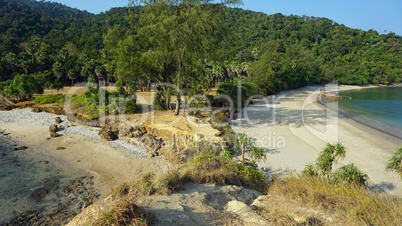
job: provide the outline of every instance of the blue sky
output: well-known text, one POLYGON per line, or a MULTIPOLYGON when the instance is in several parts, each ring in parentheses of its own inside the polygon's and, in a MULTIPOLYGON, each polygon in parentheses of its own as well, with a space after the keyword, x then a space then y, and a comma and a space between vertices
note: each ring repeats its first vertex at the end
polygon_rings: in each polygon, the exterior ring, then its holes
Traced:
MULTIPOLYGON (((244 5, 238 7, 254 11, 263 12, 267 14, 281 13, 285 15, 290 15, 290 14, 302 16, 303 15, 319 17, 325 17, 346 26, 366 30, 372 29, 376 30, 380 33, 387 33, 391 31, 402 36, 402 0, 335 0, 277 0, 273 1, 265 0, 243 0, 244 5)), ((52 0, 52 1, 61 3, 71 7, 76 8, 94 13, 104 12, 113 7, 127 6, 129 0, 52 0)))

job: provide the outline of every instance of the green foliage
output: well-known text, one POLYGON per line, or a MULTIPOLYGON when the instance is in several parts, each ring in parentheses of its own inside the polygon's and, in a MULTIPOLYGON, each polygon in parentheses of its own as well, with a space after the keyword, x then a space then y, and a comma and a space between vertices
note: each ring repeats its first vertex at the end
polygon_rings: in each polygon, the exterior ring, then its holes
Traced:
POLYGON ((334 144, 328 143, 320 153, 314 165, 309 163, 301 173, 305 176, 311 176, 315 177, 324 176, 329 182, 329 180, 333 182, 342 186, 360 186, 367 187, 368 175, 363 172, 357 168, 354 164, 349 164, 341 167, 334 172, 332 172, 333 164, 339 160, 345 158, 347 150, 343 144, 338 142, 334 144))
MULTIPOLYGON (((1 19, 0 26, 0 81, 12 80, 16 74, 37 74, 42 87, 59 90, 62 83, 87 81, 96 82, 95 75, 104 80, 126 84, 130 94, 135 93, 134 82, 141 91, 150 82, 174 83, 191 96, 223 81, 243 78, 243 83, 253 82, 252 86, 245 88, 253 93, 269 94, 313 84, 318 84, 336 80, 343 84, 387 84, 398 83, 402 81, 401 61, 402 37, 391 33, 381 35, 373 30, 366 31, 346 27, 328 19, 315 17, 277 14, 270 15, 224 6, 225 4, 242 2, 235 0, 224 0, 217 4, 211 4, 207 1, 192 1, 190 5, 183 1, 131 1, 146 3, 140 6, 113 8, 107 12, 95 15, 56 3, 25 0, 2 0, 0 4, 1 19), (260 87, 259 92, 254 84, 260 87)), ((226 87, 224 91, 235 95, 233 87, 226 87)), ((211 103, 221 106, 227 102, 218 100, 211 103)), ((240 108, 235 100, 235 108, 240 108)), ((244 93, 244 97, 250 94, 244 93)))
POLYGON ((402 147, 401 147, 393 154, 395 155, 391 156, 387 163, 386 170, 388 171, 392 171, 399 174, 399 175, 402 180, 402 147))
MULTIPOLYGON (((251 82, 245 82, 241 80, 235 79, 233 80, 226 80, 225 82, 221 82, 217 84, 218 90, 216 91, 220 94, 228 96, 232 101, 233 106, 235 110, 238 110, 245 105, 247 101, 250 97, 254 95, 259 94, 260 89, 257 85, 251 82), (240 98, 241 107, 239 104, 239 96, 240 98)), ((225 105, 230 107, 230 102, 226 101, 225 105)))
POLYGON ((5 95, 10 97, 14 97, 21 101, 26 100, 30 100, 33 98, 33 94, 41 94, 44 92, 43 87, 35 77, 31 75, 20 74, 16 74, 13 80, 8 80, 7 82, 3 83, 4 90, 1 92, 5 95))
POLYGON ((124 110, 126 114, 132 114, 137 112, 137 107, 136 103, 132 100, 128 100, 125 105, 125 106, 124 110))
POLYGON ((36 104, 49 104, 53 103, 64 104, 65 98, 67 96, 63 95, 43 95, 45 96, 40 96, 35 98, 33 101, 36 104))
POLYGON ((333 164, 337 162, 340 159, 344 159, 346 155, 346 147, 343 146, 343 144, 339 142, 335 144, 327 143, 324 149, 320 153, 316 161, 316 165, 318 169, 321 174, 329 176, 330 172, 331 174, 333 164))
POLYGON ((74 110, 86 114, 89 120, 97 119, 102 115, 108 115, 126 114, 131 114, 137 112, 137 107, 135 101, 125 97, 116 96, 103 89, 93 88, 89 88, 83 95, 73 95, 71 98, 71 102, 74 110))
POLYGON ((228 184, 239 185, 253 188, 260 191, 264 191, 266 187, 265 181, 266 179, 261 172, 259 172, 255 164, 251 164, 248 166, 243 166, 243 165, 234 163, 232 160, 218 157, 215 157, 211 155, 199 155, 193 159, 190 163, 186 164, 183 169, 183 173, 182 180, 191 182, 200 183, 205 183, 228 184))
POLYGON ((367 183, 368 175, 360 170, 352 163, 341 167, 334 172, 331 176, 332 176, 332 181, 343 186, 349 187, 352 186, 359 186, 368 187, 367 183))
POLYGON ((257 160, 261 160, 266 159, 266 156, 265 149, 256 147, 255 143, 253 139, 248 137, 244 132, 240 135, 235 137, 234 143, 236 152, 239 147, 242 152, 242 164, 244 167, 246 163, 252 163, 257 160), (250 157, 254 159, 247 161, 245 159, 245 155, 246 151, 250 156, 250 157))

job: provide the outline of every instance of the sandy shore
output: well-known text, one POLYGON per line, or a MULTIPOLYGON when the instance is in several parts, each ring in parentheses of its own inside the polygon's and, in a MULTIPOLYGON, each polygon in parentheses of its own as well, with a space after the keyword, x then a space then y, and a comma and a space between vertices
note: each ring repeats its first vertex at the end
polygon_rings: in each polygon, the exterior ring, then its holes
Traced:
MULTIPOLYGON (((124 150, 119 148, 115 148, 106 141, 101 141, 98 137, 95 140, 92 135, 97 133, 94 128, 79 128, 83 135, 78 135, 66 130, 59 132, 61 136, 57 138, 50 138, 48 130, 48 126, 53 122, 56 116, 48 113, 27 113, 31 109, 23 109, 12 112, 0 112, 0 128, 6 132, 10 133, 9 138, 27 146, 32 150, 41 155, 52 156, 54 164, 72 174, 79 173, 88 173, 94 176, 95 186, 101 195, 105 195, 109 192, 111 188, 125 182, 134 180, 147 173, 161 174, 167 171, 172 165, 161 159, 147 159, 143 157, 143 153, 134 154, 142 148, 131 150, 124 150), (35 114, 33 119, 30 117, 10 118, 10 115, 18 115, 35 114), (57 150, 58 147, 63 147, 63 150, 57 150)), ((69 128, 77 130, 78 128, 71 127, 69 128)), ((117 143, 113 141, 115 147, 117 143)), ((121 143, 122 141, 116 141, 121 143)))
MULTIPOLYGON (((317 156, 327 142, 341 142, 349 149, 346 158, 338 163, 335 168, 352 163, 368 174, 370 178, 369 183, 371 189, 383 191, 396 196, 402 197, 402 183, 397 174, 387 173, 385 169, 387 160, 402 144, 402 140, 361 124, 338 114, 317 103, 317 97, 323 87, 306 87, 301 89, 281 93, 274 98, 270 96, 266 102, 259 100, 247 108, 233 123, 233 129, 239 133, 244 132, 256 139, 257 145, 267 148, 267 158, 265 162, 259 162, 259 166, 268 169, 267 175, 278 174, 282 175, 289 171, 295 170, 299 172, 303 170, 306 164, 314 162, 317 156)), ((327 91, 342 91, 362 88, 351 86, 326 87, 327 91)))

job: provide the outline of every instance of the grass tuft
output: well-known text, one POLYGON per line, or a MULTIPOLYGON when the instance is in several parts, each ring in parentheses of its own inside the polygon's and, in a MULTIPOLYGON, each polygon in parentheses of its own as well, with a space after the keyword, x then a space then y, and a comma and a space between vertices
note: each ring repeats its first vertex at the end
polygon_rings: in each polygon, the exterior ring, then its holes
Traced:
POLYGON ((282 181, 278 181, 268 188, 268 194, 280 195, 291 199, 296 200, 302 204, 312 207, 318 207, 331 212, 336 212, 342 215, 345 221, 350 224, 363 225, 398 225, 402 220, 402 201, 389 198, 383 198, 375 194, 360 186, 349 186, 349 188, 344 187, 321 178, 309 176, 302 176, 301 178, 291 177, 286 178, 282 181))

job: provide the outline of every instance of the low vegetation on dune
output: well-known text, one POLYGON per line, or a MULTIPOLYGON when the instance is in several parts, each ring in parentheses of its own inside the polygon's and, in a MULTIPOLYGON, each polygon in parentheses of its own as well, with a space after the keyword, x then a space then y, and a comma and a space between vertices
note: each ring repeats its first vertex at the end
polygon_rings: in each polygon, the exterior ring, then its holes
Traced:
POLYGON ((395 155, 391 156, 386 167, 387 172, 388 171, 392 171, 399 174, 399 175, 402 180, 402 147, 401 147, 393 154, 395 155))
MULTIPOLYGON (((317 161, 323 161, 323 157, 326 153, 326 160, 330 160, 331 164, 327 164, 326 171, 314 170, 315 174, 290 175, 278 181, 275 176, 270 183, 258 170, 254 163, 243 165, 229 158, 206 155, 197 156, 191 161, 182 165, 177 169, 160 178, 147 174, 137 181, 117 186, 112 192, 112 201, 109 207, 100 211, 93 225, 111 224, 116 225, 150 225, 155 222, 156 216, 146 212, 136 203, 141 196, 158 195, 169 195, 176 191, 182 190, 185 183, 196 183, 201 184, 208 183, 222 185, 239 185, 259 191, 267 196, 270 201, 263 206, 256 209, 257 213, 263 217, 266 221, 275 224, 300 225, 292 212, 302 209, 310 209, 322 216, 332 216, 334 223, 360 225, 398 225, 402 220, 402 200, 381 196, 368 190, 365 175, 352 164, 340 168, 334 172, 328 171, 339 156, 346 154, 346 148, 339 144, 327 144, 317 161), (282 206, 292 207, 287 209, 282 206)), ((320 220, 314 217, 306 220, 308 224, 320 224, 320 220)))
MULTIPOLYGON (((359 186, 353 186, 345 187, 318 177, 308 176, 304 176, 300 177, 290 176, 281 181, 277 181, 270 186, 267 193, 269 195, 281 196, 294 201, 301 206, 313 208, 327 214, 337 215, 341 224, 358 225, 399 225, 402 220, 402 201, 394 199, 390 197, 387 198, 381 197, 374 193, 369 191, 363 187, 359 186)), ((276 217, 277 213, 273 213, 268 210, 262 210, 261 213, 267 217, 276 217)))
POLYGON ((167 195, 171 194, 175 191, 182 190, 184 183, 198 183, 200 184, 209 183, 221 185, 238 185, 254 189, 263 192, 266 190, 265 177, 257 170, 255 166, 245 166, 235 163, 231 160, 226 159, 209 155, 203 155, 195 157, 195 159, 176 170, 170 172, 161 178, 157 178, 151 174, 147 174, 137 181, 123 184, 115 188, 112 193, 113 200, 107 209, 101 210, 96 221, 93 222, 93 225, 106 225, 104 224, 123 225, 152 224, 156 218, 147 214, 136 205, 136 200, 142 196, 153 195, 167 195))

